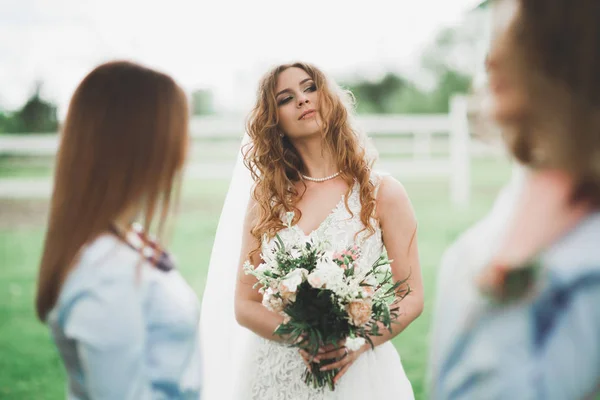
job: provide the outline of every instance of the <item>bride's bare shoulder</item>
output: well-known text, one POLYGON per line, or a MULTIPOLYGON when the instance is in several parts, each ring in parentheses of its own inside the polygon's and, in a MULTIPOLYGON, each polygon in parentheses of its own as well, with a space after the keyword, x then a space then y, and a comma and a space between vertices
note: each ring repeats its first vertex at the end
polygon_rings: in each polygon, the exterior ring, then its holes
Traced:
POLYGON ((378 214, 380 217, 384 217, 388 213, 395 213, 399 212, 403 213, 414 214, 412 204, 408 194, 403 184, 392 176, 390 175, 386 175, 380 177, 377 187, 376 199, 378 214))

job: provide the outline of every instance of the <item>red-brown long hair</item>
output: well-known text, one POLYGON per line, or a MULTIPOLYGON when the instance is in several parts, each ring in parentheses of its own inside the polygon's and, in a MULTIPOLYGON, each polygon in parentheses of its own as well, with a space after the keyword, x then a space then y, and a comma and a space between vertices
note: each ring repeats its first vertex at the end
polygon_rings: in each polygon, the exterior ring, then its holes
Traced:
POLYGON ((48 225, 38 279, 36 305, 38 317, 43 321, 56 302, 62 285, 83 246, 111 227, 112 223, 125 212, 132 210, 141 214, 145 231, 149 231, 156 213, 160 213, 158 235, 162 233, 162 227, 170 209, 172 194, 183 166, 188 144, 188 106, 185 94, 171 77, 151 69, 128 62, 111 62, 99 66, 86 76, 74 93, 61 134, 48 225))
MULTIPOLYGON (((307 172, 300 155, 286 136, 282 137, 278 119, 275 91, 279 75, 289 68, 299 68, 305 71, 315 83, 318 92, 324 144, 334 156, 341 171, 341 176, 349 186, 346 201, 355 182, 360 185, 361 214, 360 218, 366 229, 372 234, 375 230, 372 219, 375 209, 374 185, 370 179, 370 172, 375 159, 375 153, 368 151, 368 143, 366 137, 352 125, 352 107, 355 99, 350 92, 342 90, 320 70, 314 66, 306 63, 297 63, 281 65, 268 72, 260 82, 256 104, 248 117, 247 130, 251 140, 244 150, 244 160, 252 175, 255 182, 253 197, 259 206, 257 223, 252 230, 252 234, 260 244, 263 236, 272 237, 280 230, 284 228, 281 217, 284 212, 295 211, 294 224, 301 218, 301 211, 296 207, 301 195, 293 184, 300 180, 300 174, 307 172)), ((256 254, 260 248, 256 248, 250 255, 256 254)))

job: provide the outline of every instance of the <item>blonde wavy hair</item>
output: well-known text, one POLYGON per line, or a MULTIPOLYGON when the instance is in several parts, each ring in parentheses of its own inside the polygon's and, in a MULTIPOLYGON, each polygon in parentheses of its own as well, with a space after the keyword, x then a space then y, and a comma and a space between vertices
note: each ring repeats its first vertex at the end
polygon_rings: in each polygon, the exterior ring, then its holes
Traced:
POLYGON ((256 222, 251 232, 260 245, 251 252, 250 256, 258 254, 263 237, 272 238, 285 227, 281 218, 284 213, 293 211, 295 215, 293 225, 302 217, 301 211, 295 206, 302 197, 293 182, 301 181, 301 174, 307 174, 306 168, 299 154, 279 126, 275 91, 279 75, 288 68, 298 68, 304 70, 312 79, 317 87, 322 125, 322 134, 324 146, 334 155, 342 176, 349 188, 345 196, 346 208, 350 211, 347 200, 355 183, 359 183, 361 208, 360 218, 365 228, 372 235, 375 231, 373 218, 375 213, 375 184, 370 180, 372 166, 376 159, 376 153, 369 144, 368 138, 353 126, 352 119, 355 100, 351 92, 343 90, 316 67, 307 63, 297 62, 275 67, 264 76, 259 85, 256 103, 247 120, 247 131, 251 140, 243 149, 244 161, 254 180, 254 186, 252 195, 258 206, 256 222))

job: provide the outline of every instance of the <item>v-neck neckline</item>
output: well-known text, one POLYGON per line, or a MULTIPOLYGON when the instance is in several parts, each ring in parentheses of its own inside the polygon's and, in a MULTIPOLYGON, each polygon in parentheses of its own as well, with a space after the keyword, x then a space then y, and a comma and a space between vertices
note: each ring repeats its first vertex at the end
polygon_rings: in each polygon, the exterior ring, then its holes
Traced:
MULTIPOLYGON (((345 205, 346 197, 346 193, 342 194, 340 199, 319 225, 308 233, 303 229, 297 223, 292 226, 295 230, 305 238, 309 238, 317 232, 321 230, 324 225, 334 216, 341 207, 345 205)), ((349 197, 353 195, 356 188, 356 183, 352 188, 350 192, 349 197)))

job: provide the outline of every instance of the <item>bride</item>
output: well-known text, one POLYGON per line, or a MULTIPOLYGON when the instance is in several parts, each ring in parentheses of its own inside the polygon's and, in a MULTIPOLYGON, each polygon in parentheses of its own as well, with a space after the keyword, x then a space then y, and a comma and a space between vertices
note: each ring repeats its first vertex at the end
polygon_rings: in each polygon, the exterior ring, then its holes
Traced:
POLYGON ((416 237, 416 219, 409 199, 402 185, 393 178, 372 171, 373 157, 367 153, 366 138, 353 128, 349 106, 351 95, 341 90, 318 69, 308 64, 297 63, 276 67, 264 77, 259 87, 257 103, 249 118, 243 160, 239 160, 223 211, 214 245, 203 304, 202 323, 206 386, 202 399, 349 399, 382 398, 413 399, 413 392, 391 340, 419 316, 423 308, 423 293, 416 237), (241 266, 247 259, 256 266, 261 262, 261 252, 271 246, 275 233, 286 243, 320 236, 341 247, 357 244, 362 248, 364 265, 373 264, 385 247, 392 262, 392 269, 395 280, 406 280, 413 291, 400 302, 401 312, 391 332, 384 330, 382 336, 373 336, 374 350, 367 344, 355 352, 345 348, 325 348, 315 361, 335 359, 331 367, 338 369, 335 391, 311 389, 302 381, 302 374, 308 361, 308 355, 291 346, 274 333, 284 318, 264 307, 254 277, 244 274, 241 266), (295 213, 291 227, 287 227, 281 218, 288 212, 295 213), (234 261, 233 255, 241 249, 241 257, 234 261), (248 201, 245 213, 240 201, 248 201))

